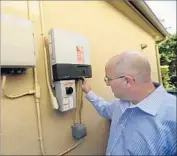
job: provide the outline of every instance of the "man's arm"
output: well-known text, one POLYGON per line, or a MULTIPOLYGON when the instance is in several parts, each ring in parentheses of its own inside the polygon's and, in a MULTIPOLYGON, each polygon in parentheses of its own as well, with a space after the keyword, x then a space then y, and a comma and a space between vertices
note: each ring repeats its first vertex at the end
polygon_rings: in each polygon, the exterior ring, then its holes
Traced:
POLYGON ((102 98, 98 96, 91 90, 86 94, 86 96, 87 100, 92 103, 95 108, 100 115, 106 118, 111 119, 112 119, 113 105, 114 104, 106 101, 102 98))
POLYGON ((99 113, 101 115, 104 117, 109 118, 107 119, 111 119, 112 117, 113 107, 112 109, 113 105, 109 102, 105 101, 103 98, 99 97, 92 91, 90 86, 85 78, 84 77, 82 88, 85 93, 86 93, 86 97, 93 105, 99 113))

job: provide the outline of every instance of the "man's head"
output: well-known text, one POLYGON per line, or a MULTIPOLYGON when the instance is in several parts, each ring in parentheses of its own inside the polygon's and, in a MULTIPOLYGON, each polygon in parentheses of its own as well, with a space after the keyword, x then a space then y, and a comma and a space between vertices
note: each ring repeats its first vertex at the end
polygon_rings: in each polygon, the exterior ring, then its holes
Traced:
POLYGON ((152 84, 151 79, 151 70, 150 65, 148 61, 143 55, 138 52, 134 52, 128 51, 118 55, 117 55, 111 58, 107 63, 105 68, 105 72, 106 76, 105 80, 108 86, 110 86, 115 96, 116 97, 123 100, 135 100, 132 98, 136 97, 136 95, 140 90, 140 88, 143 89, 142 86, 150 84, 152 84))

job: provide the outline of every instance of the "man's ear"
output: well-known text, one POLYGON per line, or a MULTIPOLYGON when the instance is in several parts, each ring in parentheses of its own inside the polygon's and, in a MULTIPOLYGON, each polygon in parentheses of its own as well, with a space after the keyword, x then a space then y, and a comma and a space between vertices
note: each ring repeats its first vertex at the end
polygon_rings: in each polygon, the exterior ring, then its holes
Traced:
POLYGON ((133 85, 135 84, 135 78, 128 76, 126 76, 125 79, 127 83, 127 87, 129 88, 133 85))

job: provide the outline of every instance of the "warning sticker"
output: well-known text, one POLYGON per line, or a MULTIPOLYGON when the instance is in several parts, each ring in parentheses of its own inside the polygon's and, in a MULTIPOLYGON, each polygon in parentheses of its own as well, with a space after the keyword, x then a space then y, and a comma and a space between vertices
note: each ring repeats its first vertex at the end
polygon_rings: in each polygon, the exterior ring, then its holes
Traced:
POLYGON ((77 56, 77 63, 80 64, 84 64, 84 48, 81 46, 76 46, 77 56))
POLYGON ((74 85, 74 82, 72 81, 66 81, 68 82, 64 82, 65 87, 70 87, 74 85))

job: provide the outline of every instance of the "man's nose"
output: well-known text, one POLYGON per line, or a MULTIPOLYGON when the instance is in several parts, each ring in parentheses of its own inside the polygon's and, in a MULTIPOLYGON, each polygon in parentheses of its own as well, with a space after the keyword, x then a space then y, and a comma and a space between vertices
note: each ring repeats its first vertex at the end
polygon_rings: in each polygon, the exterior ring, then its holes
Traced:
POLYGON ((106 83, 107 86, 110 86, 110 82, 108 80, 106 83))

